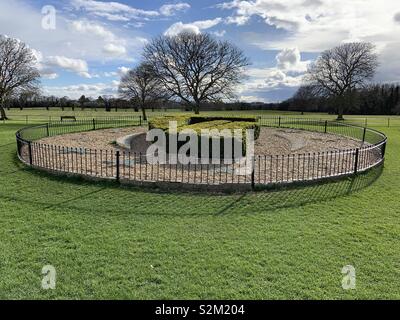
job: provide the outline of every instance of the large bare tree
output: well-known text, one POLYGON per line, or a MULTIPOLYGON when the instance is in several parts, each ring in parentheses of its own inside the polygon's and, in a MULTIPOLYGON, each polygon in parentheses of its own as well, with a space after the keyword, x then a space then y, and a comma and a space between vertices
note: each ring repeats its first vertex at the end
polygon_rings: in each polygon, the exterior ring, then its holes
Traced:
POLYGON ((146 62, 142 62, 140 65, 133 69, 129 70, 126 74, 121 77, 119 88, 119 92, 122 97, 129 100, 132 100, 139 103, 143 115, 143 119, 147 121, 146 110, 146 106, 150 103, 161 99, 166 98, 166 93, 161 81, 156 75, 153 66, 146 62))
POLYGON ((378 64, 378 57, 375 51, 375 46, 370 43, 359 42, 357 43, 346 43, 329 50, 323 52, 314 63, 310 66, 305 79, 306 84, 311 85, 317 94, 332 98, 335 102, 338 115, 338 119, 343 119, 343 114, 345 110, 345 106, 351 101, 352 92, 357 89, 363 86, 374 77, 378 64))
POLYGON ((208 101, 218 101, 222 99, 234 97, 234 89, 242 81, 244 68, 249 65, 249 61, 244 55, 242 51, 228 42, 218 41, 213 38, 208 34, 181 33, 175 36, 163 36, 156 38, 144 47, 144 57, 153 67, 157 76, 162 82, 167 91, 171 94, 171 97, 176 97, 189 104, 194 106, 195 114, 199 113, 201 103, 208 101))
POLYGON ((40 74, 36 67, 36 59, 31 49, 30 49, 23 43, 18 40, 6 37, 0 35, 0 119, 7 119, 5 111, 4 104, 6 98, 19 93, 36 91, 38 87, 40 74))

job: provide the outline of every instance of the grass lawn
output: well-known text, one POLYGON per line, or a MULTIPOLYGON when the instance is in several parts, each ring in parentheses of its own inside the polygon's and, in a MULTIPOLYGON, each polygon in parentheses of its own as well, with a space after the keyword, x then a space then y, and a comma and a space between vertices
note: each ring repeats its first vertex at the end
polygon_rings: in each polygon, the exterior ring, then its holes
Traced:
POLYGON ((86 182, 78 179, 61 179, 26 168, 16 159, 14 133, 25 124, 17 121, 0 125, 0 299, 90 298, 98 299, 345 299, 400 298, 400 127, 375 127, 389 136, 385 169, 380 178, 367 188, 360 188, 373 181, 374 173, 339 182, 270 192, 224 195, 213 195, 182 193, 169 193, 120 187, 115 184, 86 182), (49 263, 57 269, 57 288, 49 291, 41 289, 41 268, 49 263), (347 264, 356 267, 356 289, 348 291, 341 288, 341 268, 347 264))

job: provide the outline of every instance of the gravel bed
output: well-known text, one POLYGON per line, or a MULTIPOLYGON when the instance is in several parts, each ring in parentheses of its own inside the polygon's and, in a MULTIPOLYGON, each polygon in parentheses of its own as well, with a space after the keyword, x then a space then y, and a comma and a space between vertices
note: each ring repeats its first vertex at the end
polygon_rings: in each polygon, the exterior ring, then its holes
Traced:
MULTIPOLYGON (((269 128, 263 127, 261 130, 259 139, 255 143, 255 154, 260 155, 278 155, 299 154, 352 149, 357 148, 362 146, 362 142, 357 140, 337 135, 300 130, 269 128)), ((150 145, 146 140, 146 134, 147 129, 142 127, 129 127, 125 128, 109 129, 69 134, 58 136, 44 138, 38 141, 40 143, 60 146, 104 150, 122 150, 114 142, 119 138, 131 134, 140 133, 144 134, 135 137, 133 143, 134 149, 128 151, 144 154, 150 145)))

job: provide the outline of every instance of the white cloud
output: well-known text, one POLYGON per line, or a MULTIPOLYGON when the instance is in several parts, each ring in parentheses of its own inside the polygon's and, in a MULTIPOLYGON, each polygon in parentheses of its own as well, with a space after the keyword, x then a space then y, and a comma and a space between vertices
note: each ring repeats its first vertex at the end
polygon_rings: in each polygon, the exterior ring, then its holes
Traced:
POLYGON ((179 22, 175 23, 168 28, 165 32, 164 35, 171 36, 173 36, 183 32, 189 32, 193 33, 198 34, 203 30, 209 29, 221 23, 224 20, 221 18, 214 18, 216 19, 204 20, 185 24, 181 22, 179 22))
POLYGON ((45 78, 46 79, 52 80, 57 78, 60 76, 51 68, 47 67, 40 64, 38 67, 38 69, 40 73, 41 77, 45 78))
POLYGON ((250 17, 248 16, 243 16, 237 15, 239 16, 231 16, 226 18, 225 22, 228 24, 235 24, 239 26, 245 25, 250 19, 250 17))
POLYGON ((119 67, 118 70, 118 74, 121 76, 127 74, 130 69, 130 68, 122 66, 123 67, 119 67))
POLYGON ((236 19, 249 19, 254 16, 262 18, 266 24, 280 30, 279 36, 268 38, 263 34, 254 32, 246 34, 246 41, 265 50, 281 50, 298 47, 304 52, 310 52, 317 53, 349 41, 362 41, 371 42, 377 45, 378 53, 380 54, 381 66, 378 71, 377 79, 399 79, 397 70, 400 70, 400 62, 397 58, 400 45, 400 23, 399 0, 351 0, 257 0, 249 1, 236 0, 219 4, 220 8, 233 11, 233 17, 226 20, 232 22, 236 19))
POLYGON ((97 75, 93 76, 88 72, 81 72, 77 74, 80 75, 80 76, 85 78, 90 79, 93 77, 97 77, 95 78, 99 77, 97 75))
POLYGON ((109 56, 122 56, 126 54, 126 48, 123 46, 110 43, 108 44, 106 44, 103 48, 103 52, 109 56))
POLYGON ((31 6, 25 2, 18 0, 13 1, 0 1, 0 27, 1 33, 7 34, 12 37, 21 39, 31 47, 41 51, 44 56, 61 56, 77 58, 87 61, 94 64, 98 63, 102 63, 114 60, 118 61, 138 58, 140 55, 140 50, 143 45, 143 37, 131 28, 129 29, 114 24, 106 25, 83 18, 71 20, 71 16, 75 15, 72 11, 57 11, 57 28, 54 30, 46 30, 42 28, 41 23, 42 16, 40 10, 31 6), (126 50, 125 56, 117 55, 105 55, 103 51, 104 47, 107 43, 112 43, 117 46, 124 46, 126 50), (68 19, 65 15, 69 14, 68 19))
POLYGON ((286 88, 295 88, 301 85, 304 73, 307 69, 307 66, 311 61, 301 61, 301 54, 298 48, 293 48, 291 49, 284 49, 276 55, 276 61, 277 63, 275 67, 261 67, 248 69, 247 74, 249 78, 247 81, 239 86, 239 92, 244 95, 249 92, 255 93, 256 92, 268 92, 268 91, 286 88))
POLYGON ((130 68, 123 66, 120 67, 116 70, 118 71, 106 72, 103 75, 106 77, 120 77, 126 74, 130 69, 130 68))
POLYGON ((297 48, 288 48, 290 49, 285 49, 280 52, 276 57, 277 65, 278 68, 287 71, 299 72, 303 72, 307 71, 307 66, 312 62, 310 61, 301 61, 301 54, 299 49, 297 48))
POLYGON ((114 71, 110 72, 104 72, 103 75, 105 77, 114 77, 118 76, 118 73, 114 71))
POLYGON ((308 52, 319 52, 347 40, 361 40, 382 42, 383 38, 395 39, 398 30, 394 30, 395 19, 393 19, 393 12, 398 12, 399 8, 398 0, 384 0, 380 1, 372 0, 305 0, 265 0, 245 1, 236 0, 219 5, 219 8, 233 10, 237 19, 249 18, 253 16, 261 17, 267 24, 288 32, 275 40, 260 40, 255 43, 266 49, 280 49, 290 47, 299 47, 308 52))
POLYGON ((192 24, 184 24, 181 22, 177 22, 172 25, 165 31, 164 35, 169 36, 173 36, 183 32, 186 32, 198 34, 201 32, 199 28, 196 26, 192 24))
POLYGON ((146 10, 138 9, 122 3, 116 2, 106 2, 90 0, 72 0, 71 3, 75 9, 79 9, 84 10, 94 15, 107 18, 108 20, 119 21, 123 20, 127 21, 131 19, 144 18, 155 17, 160 15, 158 11, 150 10, 146 10))
POLYGON ((80 33, 89 34, 95 35, 106 40, 110 41, 114 41, 117 37, 112 32, 108 30, 104 27, 98 24, 92 22, 79 20, 78 20, 71 22, 71 26, 73 30, 80 33))
MULTIPOLYGON (((102 51, 109 57, 115 57, 124 56, 127 52, 125 45, 125 40, 118 38, 114 33, 107 29, 103 26, 93 22, 76 20, 78 21, 73 21, 71 25, 73 30, 82 34, 86 34, 99 37, 104 40, 105 44, 102 51)), ((143 43, 142 37, 137 39, 143 43)))
POLYGON ((132 19, 123 15, 117 14, 113 14, 105 12, 96 12, 96 16, 101 17, 99 18, 104 18, 110 21, 116 22, 118 21, 123 22, 127 22, 131 20, 132 19))
POLYGON ((113 79, 112 84, 114 87, 119 87, 120 83, 120 81, 116 80, 114 80, 113 79))
POLYGON ((51 67, 58 67, 63 69, 69 71, 76 73, 81 76, 87 78, 91 78, 90 74, 88 72, 88 66, 87 62, 81 59, 76 59, 68 58, 64 56, 50 56, 46 58, 45 58, 42 63, 44 66, 51 67))
POLYGON ((245 83, 240 86, 239 90, 241 93, 246 92, 260 92, 272 90, 281 88, 285 88, 296 87, 300 85, 302 80, 302 75, 293 76, 287 74, 281 70, 277 68, 253 68, 248 70, 249 79, 245 83))
POLYGON ((122 21, 127 22, 131 20, 147 20, 163 16, 172 16, 179 12, 183 12, 189 9, 191 5, 182 2, 173 4, 167 4, 163 5, 157 10, 147 10, 139 9, 123 3, 113 1, 111 2, 107 2, 91 0, 72 0, 71 3, 75 10, 81 10, 98 17, 104 18, 110 21, 122 21))
POLYGON ((54 80, 54 79, 58 78, 58 74, 56 73, 51 73, 45 74, 47 73, 41 73, 41 76, 45 78, 50 80, 54 80))
POLYGON ((162 15, 167 16, 172 16, 179 12, 186 11, 192 7, 187 3, 177 3, 175 4, 168 4, 161 6, 159 10, 162 15))
POLYGON ((148 39, 141 37, 136 37, 135 40, 142 45, 144 45, 148 43, 149 41, 148 39))

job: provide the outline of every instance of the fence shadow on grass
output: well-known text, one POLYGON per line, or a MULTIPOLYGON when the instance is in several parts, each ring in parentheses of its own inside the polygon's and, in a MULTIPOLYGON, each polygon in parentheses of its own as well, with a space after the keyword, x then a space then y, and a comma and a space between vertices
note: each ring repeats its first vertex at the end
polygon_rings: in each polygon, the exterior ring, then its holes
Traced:
POLYGON ((223 209, 219 214, 243 212, 246 207, 248 212, 254 211, 258 212, 263 211, 271 211, 284 208, 297 207, 308 204, 331 200, 340 197, 350 195, 363 189, 373 184, 380 176, 383 170, 383 164, 366 172, 350 177, 335 181, 320 182, 302 186, 290 186, 280 189, 250 193, 223 209))
MULTIPOLYGON (((114 181, 99 181, 93 182, 80 177, 70 177, 58 176, 26 167, 22 169, 34 175, 56 182, 62 181, 71 187, 75 186, 89 186, 99 189, 82 194, 79 198, 75 197, 51 204, 47 204, 47 208, 57 208, 67 207, 80 208, 80 200, 88 200, 96 194, 103 192, 108 194, 114 190, 119 194, 111 198, 96 209, 97 214, 113 212, 116 200, 119 204, 119 213, 125 214, 167 216, 235 215, 249 215, 270 212, 285 208, 298 207, 303 205, 325 201, 352 194, 369 186, 377 180, 383 171, 383 165, 372 169, 367 172, 339 180, 314 183, 303 185, 291 185, 269 190, 260 190, 255 192, 224 194, 158 189, 146 187, 130 186, 120 186, 114 181), (138 192, 143 193, 151 199, 154 195, 153 202, 159 204, 155 207, 149 206, 148 202, 143 202, 142 206, 137 204, 133 210, 132 205, 132 197, 136 197, 138 192), (205 201, 208 209, 199 208, 198 203, 205 201), (192 206, 188 201, 189 197, 197 203, 192 206), (177 210, 177 203, 186 203, 183 207, 179 204, 177 210), (121 211, 121 207, 127 208, 121 211)), ((24 167, 16 158, 14 164, 24 167)))

